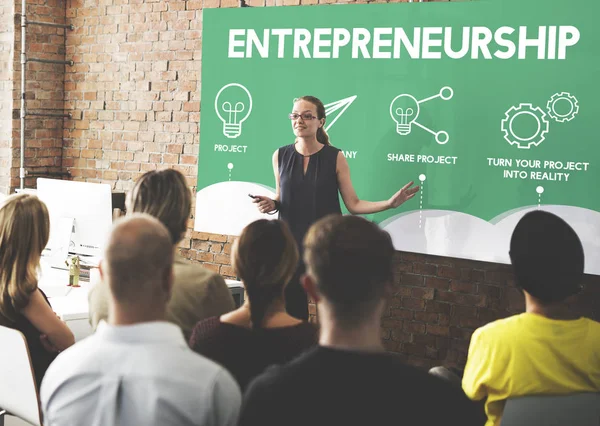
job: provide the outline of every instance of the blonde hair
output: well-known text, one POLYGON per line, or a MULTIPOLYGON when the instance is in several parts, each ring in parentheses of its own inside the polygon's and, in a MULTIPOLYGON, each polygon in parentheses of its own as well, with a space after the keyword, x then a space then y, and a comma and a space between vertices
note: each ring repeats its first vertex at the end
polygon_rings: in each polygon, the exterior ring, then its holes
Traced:
POLYGON ((289 228, 285 223, 279 220, 268 220, 262 219, 254 222, 245 227, 240 236, 235 242, 232 257, 232 265, 235 272, 243 282, 249 299, 252 328, 260 328, 263 324, 266 313, 273 302, 283 297, 283 291, 295 272, 299 257, 297 246, 289 228))
POLYGON ((127 196, 127 213, 146 213, 156 218, 166 226, 170 233, 173 245, 177 244, 183 237, 186 231, 191 208, 191 194, 183 174, 173 168, 157 171, 150 171, 141 176, 135 184, 133 189, 127 196))
POLYGON ((48 211, 44 203, 35 196, 28 194, 16 194, 6 198, 0 207, 0 322, 14 322, 21 310, 25 308, 29 302, 30 295, 37 289, 37 272, 42 252, 48 242, 50 230, 50 225, 48 211))

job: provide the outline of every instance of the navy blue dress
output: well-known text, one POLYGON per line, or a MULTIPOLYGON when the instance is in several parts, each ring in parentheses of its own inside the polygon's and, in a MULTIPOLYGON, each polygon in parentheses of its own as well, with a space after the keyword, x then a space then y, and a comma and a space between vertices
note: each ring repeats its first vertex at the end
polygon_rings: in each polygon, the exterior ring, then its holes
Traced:
POLYGON ((333 213, 342 214, 339 199, 339 190, 336 169, 337 157, 340 150, 330 145, 323 145, 322 149, 311 155, 305 175, 303 168, 303 155, 296 151, 294 143, 280 148, 278 152, 279 179, 280 191, 280 207, 279 218, 288 224, 297 243, 300 254, 300 261, 296 272, 286 289, 286 308, 289 314, 297 318, 308 319, 308 304, 307 297, 298 280, 305 270, 302 259, 303 245, 303 239, 310 226, 320 218, 333 213))

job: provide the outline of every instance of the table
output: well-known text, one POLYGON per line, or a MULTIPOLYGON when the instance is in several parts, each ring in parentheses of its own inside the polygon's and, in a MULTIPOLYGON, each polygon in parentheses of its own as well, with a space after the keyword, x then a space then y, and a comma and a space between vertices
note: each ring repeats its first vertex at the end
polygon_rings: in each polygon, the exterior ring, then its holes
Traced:
MULTIPOLYGON (((68 271, 66 270, 52 268, 47 264, 42 263, 40 278, 38 284, 39 288, 46 294, 49 299, 53 309, 60 318, 64 321, 74 334, 76 342, 92 334, 93 330, 89 321, 89 314, 88 293, 95 283, 99 281, 99 272, 95 267, 92 271, 89 282, 80 280, 80 287, 74 288, 67 286, 68 280, 68 271)), ((225 279, 226 283, 230 290, 236 302, 236 307, 242 304, 244 300, 244 289, 240 281, 225 279)))

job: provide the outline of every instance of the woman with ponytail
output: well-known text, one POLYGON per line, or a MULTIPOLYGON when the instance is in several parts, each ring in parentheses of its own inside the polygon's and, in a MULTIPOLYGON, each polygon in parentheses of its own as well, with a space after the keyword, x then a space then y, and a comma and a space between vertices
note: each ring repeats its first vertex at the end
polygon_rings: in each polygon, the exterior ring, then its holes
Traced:
POLYGON ((302 259, 302 247, 303 239, 310 226, 319 219, 329 214, 342 214, 338 196, 341 193, 345 206, 351 214, 370 214, 398 207, 406 201, 414 197, 419 187, 412 187, 413 182, 409 182, 387 200, 374 202, 359 199, 351 182, 349 165, 341 150, 332 146, 325 130, 326 116, 324 104, 317 98, 312 96, 304 96, 294 101, 293 110, 289 115, 296 138, 296 143, 279 148, 273 155, 272 159, 276 185, 276 195, 274 199, 258 195, 254 199, 260 212, 272 214, 279 211, 279 218, 289 225, 300 252, 300 261, 293 277, 286 291, 286 307, 289 314, 300 319, 308 319, 308 304, 307 297, 300 284, 300 278, 305 269, 302 259))
POLYGON ((318 335, 316 327, 309 323, 290 316, 285 309, 284 290, 294 273, 298 262, 298 251, 293 237, 287 225, 283 221, 262 219, 252 223, 245 228, 234 244, 232 252, 232 265, 235 272, 240 278, 245 288, 246 295, 244 304, 238 309, 222 316, 209 318, 198 323, 194 329, 189 343, 192 349, 222 365, 230 371, 243 391, 252 378, 264 371, 269 365, 286 363, 317 342, 318 335))

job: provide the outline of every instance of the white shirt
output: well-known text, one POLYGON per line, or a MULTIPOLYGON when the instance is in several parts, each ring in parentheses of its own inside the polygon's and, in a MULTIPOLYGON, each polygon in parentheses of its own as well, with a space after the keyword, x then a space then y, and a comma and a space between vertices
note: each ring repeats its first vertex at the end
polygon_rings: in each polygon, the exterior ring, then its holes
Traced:
POLYGON ((241 401, 240 388, 230 374, 219 365, 193 352, 188 346, 180 329, 175 325, 165 322, 152 322, 126 326, 111 326, 101 321, 95 334, 87 338, 61 353, 48 369, 42 383, 40 395, 45 426, 68 426, 72 425, 101 426, 184 426, 191 425, 214 426, 236 425, 241 401))

